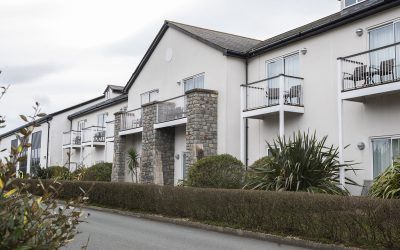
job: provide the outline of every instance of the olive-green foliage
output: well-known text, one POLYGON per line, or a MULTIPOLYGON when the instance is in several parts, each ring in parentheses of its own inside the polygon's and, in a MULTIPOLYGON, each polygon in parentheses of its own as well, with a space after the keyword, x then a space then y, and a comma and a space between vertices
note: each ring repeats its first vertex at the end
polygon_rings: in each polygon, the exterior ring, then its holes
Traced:
POLYGON ((390 199, 400 199, 400 162, 396 161, 393 165, 387 169, 380 175, 376 178, 368 194, 373 197, 383 198, 390 199))
MULTIPOLYGON (((80 193, 80 188, 91 190, 88 194, 91 203, 103 206, 188 219, 260 232, 282 235, 287 235, 326 242, 343 244, 363 247, 367 246, 371 249, 380 249, 385 247, 391 249, 400 249, 400 200, 389 200, 360 197, 343 196, 300 192, 274 192, 251 190, 242 190, 162 186, 125 183, 87 182, 77 182, 61 181, 63 187, 62 198, 66 199, 74 197, 80 193)), ((36 183, 35 180, 21 180, 30 183, 36 183)), ((46 185, 53 184, 49 181, 45 181, 46 185)))
MULTIPOLYGON (((294 134, 291 138, 277 138, 272 144, 268 143, 268 148, 270 152, 270 157, 263 158, 251 167, 248 175, 248 179, 245 188, 261 190, 278 191, 301 191, 332 194, 349 195, 348 191, 344 190, 339 187, 339 176, 340 168, 344 167, 346 171, 353 170, 349 164, 340 164, 338 157, 338 149, 333 146, 326 146, 327 137, 325 136, 320 140, 318 140, 315 133, 311 135, 299 132, 294 134)), ((350 179, 346 178, 346 184, 358 185, 350 179)))
POLYGON ((82 178, 83 181, 104 181, 109 182, 111 181, 112 163, 99 163, 90 167, 84 171, 82 178))
POLYGON ((33 196, 29 191, 29 184, 25 185, 14 185, 17 164, 26 160, 26 156, 24 153, 30 148, 29 137, 37 126, 36 119, 46 115, 41 113, 37 102, 34 108, 34 114, 30 116, 21 115, 21 118, 30 125, 19 130, 19 132, 16 136, 18 140, 18 146, 11 149, 10 156, 0 160, 0 249, 58 249, 72 240, 77 232, 76 227, 80 220, 81 209, 80 205, 83 198, 79 195, 74 197, 80 197, 74 201, 70 200, 65 206, 61 207, 57 201, 57 193, 61 190, 55 181, 48 181, 46 187, 38 182, 33 182, 35 191, 40 191, 40 196, 33 196))
POLYGON ((52 179, 65 180, 69 180, 71 176, 70 177, 70 172, 68 168, 60 166, 51 166, 47 168, 43 167, 44 168, 39 167, 36 167, 33 173, 33 178, 42 179, 52 179))
POLYGON ((196 187, 221 188, 233 189, 242 187, 244 178, 244 168, 242 162, 232 156, 227 154, 222 154, 224 155, 211 156, 203 158, 199 160, 190 167, 187 181, 184 183, 189 186, 196 187))

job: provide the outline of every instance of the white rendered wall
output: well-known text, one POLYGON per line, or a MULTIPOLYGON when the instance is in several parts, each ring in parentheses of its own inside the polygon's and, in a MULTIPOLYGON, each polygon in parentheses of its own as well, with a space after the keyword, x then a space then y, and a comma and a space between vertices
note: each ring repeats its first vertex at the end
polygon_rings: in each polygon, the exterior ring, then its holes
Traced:
POLYGON ((218 154, 229 153, 239 158, 240 144, 239 136, 240 106, 240 84, 245 83, 245 64, 243 60, 224 56, 221 52, 170 27, 166 32, 129 91, 128 106, 128 111, 141 107, 140 94, 150 90, 159 89, 159 101, 179 96, 184 94, 183 84, 176 84, 186 78, 201 73, 205 73, 205 79, 204 88, 218 91, 218 154), (170 61, 166 60, 167 51, 172 52, 172 58, 170 61))
POLYGON ((186 150, 186 126, 177 126, 179 127, 175 127, 175 143, 174 147, 175 151, 174 155, 179 155, 179 159, 175 159, 177 158, 175 156, 174 169, 174 185, 177 185, 179 181, 183 179, 183 163, 184 159, 183 154, 186 150))
MULTIPOLYGON (((79 149, 72 150, 71 162, 79 162, 83 160, 82 162, 84 166, 89 167, 94 164, 101 162, 112 162, 113 153, 113 149, 114 143, 107 143, 107 150, 105 144, 104 146, 86 147, 82 147, 82 156, 79 149)), ((79 121, 86 120, 86 128, 94 126, 98 126, 98 115, 102 114, 107 113, 107 122, 114 120, 114 114, 122 109, 122 108, 128 106, 126 101, 103 109, 95 111, 95 112, 81 116, 72 120, 72 129, 77 131, 79 121)))
MULTIPOLYGON (((286 46, 256 57, 249 61, 249 82, 257 81, 266 77, 265 62, 274 58, 294 52, 304 48, 308 51, 306 55, 300 54, 300 74, 304 79, 304 103, 305 111, 303 115, 285 113, 285 133, 288 137, 295 131, 317 131, 318 136, 328 135, 328 143, 338 146, 337 89, 337 58, 369 50, 367 29, 400 17, 400 8, 397 8, 372 16, 331 31, 286 46), (359 27, 365 31, 363 37, 358 37, 355 32, 359 27)), ((372 176, 372 154, 370 143, 370 137, 392 134, 400 134, 399 124, 400 120, 399 95, 367 98, 364 103, 359 103, 344 101, 343 125, 344 131, 344 145, 350 145, 344 152, 345 160, 352 160, 361 163, 355 167, 364 169, 358 172, 357 176, 349 175, 362 185, 365 179, 371 180, 372 176), (360 142, 364 142, 366 146, 365 150, 359 151, 356 145, 360 142)), ((273 116, 260 120, 249 120, 249 152, 250 164, 266 154, 265 141, 272 141, 278 134, 278 116, 273 116)), ((360 188, 351 188, 352 194, 360 194, 360 188)))

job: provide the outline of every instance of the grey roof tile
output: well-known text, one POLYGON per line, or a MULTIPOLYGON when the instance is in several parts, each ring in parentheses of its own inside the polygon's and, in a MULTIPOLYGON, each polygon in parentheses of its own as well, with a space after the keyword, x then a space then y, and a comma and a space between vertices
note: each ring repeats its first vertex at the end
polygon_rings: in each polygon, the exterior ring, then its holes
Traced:
POLYGON ((235 52, 244 53, 251 48, 262 41, 255 39, 236 35, 218 31, 202 28, 185 24, 170 21, 166 21, 170 26, 174 26, 179 28, 189 33, 221 48, 235 52))

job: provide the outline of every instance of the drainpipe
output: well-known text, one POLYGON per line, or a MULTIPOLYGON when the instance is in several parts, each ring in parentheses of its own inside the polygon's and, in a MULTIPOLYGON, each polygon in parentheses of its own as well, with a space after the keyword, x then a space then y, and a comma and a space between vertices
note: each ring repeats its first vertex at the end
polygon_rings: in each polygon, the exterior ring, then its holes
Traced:
MULTIPOLYGON (((69 150, 68 157, 68 169, 71 170, 71 148, 72 140, 70 143, 70 147, 68 147, 68 152, 69 150)), ((70 135, 72 135, 72 128, 73 130, 72 125, 72 119, 70 119, 70 135)))
MULTIPOLYGON (((249 130, 248 122, 248 118, 246 118, 245 121, 245 161, 246 171, 248 167, 248 128, 249 130)), ((246 86, 248 83, 248 59, 246 56, 245 65, 246 69, 245 70, 245 74, 246 86)), ((247 94, 248 88, 246 88, 246 108, 247 106, 247 94)))
POLYGON ((46 168, 48 168, 49 162, 49 147, 50 143, 49 145, 50 139, 50 132, 51 126, 49 121, 46 121, 48 127, 47 136, 47 148, 46 152, 47 150, 46 155, 46 168))

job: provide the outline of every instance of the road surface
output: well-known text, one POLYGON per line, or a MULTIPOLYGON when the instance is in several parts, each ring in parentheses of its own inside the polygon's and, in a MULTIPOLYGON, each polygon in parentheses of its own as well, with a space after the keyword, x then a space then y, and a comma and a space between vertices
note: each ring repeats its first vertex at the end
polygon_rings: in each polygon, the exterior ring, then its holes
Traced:
POLYGON ((160 222, 116 214, 85 209, 90 215, 85 222, 81 223, 78 228, 82 233, 77 235, 73 241, 63 249, 80 249, 87 241, 90 236, 87 250, 109 250, 113 249, 120 250, 128 249, 147 250, 165 250, 169 249, 178 250, 201 250, 205 249, 218 250, 257 250, 261 249, 270 250, 301 250, 305 248, 282 245, 265 241, 242 237, 178 225, 160 222))

